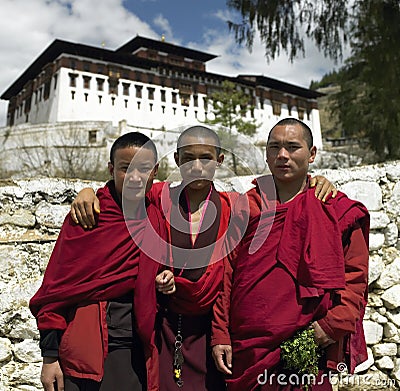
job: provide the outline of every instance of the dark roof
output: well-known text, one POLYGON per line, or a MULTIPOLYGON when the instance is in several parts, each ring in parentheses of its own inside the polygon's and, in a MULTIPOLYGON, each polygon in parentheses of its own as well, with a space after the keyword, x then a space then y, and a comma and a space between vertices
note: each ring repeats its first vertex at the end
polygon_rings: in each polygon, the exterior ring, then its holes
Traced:
MULTIPOLYGON (((63 54, 68 54, 108 62, 146 69, 157 67, 161 63, 151 60, 137 57, 126 51, 122 48, 127 47, 133 43, 139 47, 143 47, 138 43, 145 43, 160 44, 160 51, 166 52, 166 48, 169 47, 171 51, 174 47, 174 53, 188 57, 188 52, 201 54, 210 58, 214 58, 215 56, 190 49, 187 49, 174 45, 141 37, 137 37, 132 40, 115 51, 97 47, 55 39, 37 58, 1 96, 1 99, 8 100, 17 95, 24 87, 29 80, 33 80, 42 70, 45 66, 53 61, 63 54)), ((201 75, 215 77, 219 79, 225 79, 255 87, 259 85, 280 91, 296 95, 310 99, 314 99, 324 95, 324 94, 277 80, 263 76, 251 75, 240 75, 236 77, 232 77, 220 74, 192 70, 191 72, 201 75)), ((162 65, 177 68, 179 67, 166 64, 162 65)))
POLYGON ((236 78, 239 80, 253 80, 256 86, 264 86, 271 89, 284 92, 302 97, 309 99, 315 99, 319 97, 326 95, 313 90, 312 90, 281 81, 260 75, 240 75, 236 78))
POLYGON ((52 42, 10 87, 1 95, 1 99, 9 100, 13 96, 17 95, 23 88, 28 81, 34 79, 41 71, 45 65, 52 62, 62 54, 69 54, 103 61, 133 66, 149 69, 155 62, 135 57, 130 54, 122 53, 117 53, 114 51, 102 48, 60 40, 57 39, 52 42))
POLYGON ((153 49, 162 52, 172 54, 199 61, 206 62, 217 57, 218 56, 196 50, 187 48, 169 43, 159 40, 155 40, 139 36, 137 36, 126 43, 117 49, 116 48, 115 52, 120 53, 128 53, 130 54, 143 47, 153 49))

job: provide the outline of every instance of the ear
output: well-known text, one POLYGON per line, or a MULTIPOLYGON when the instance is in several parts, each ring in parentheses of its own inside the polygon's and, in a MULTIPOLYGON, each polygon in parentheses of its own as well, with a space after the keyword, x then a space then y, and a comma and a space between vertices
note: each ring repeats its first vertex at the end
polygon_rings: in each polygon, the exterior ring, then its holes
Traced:
POLYGON ((175 152, 174 155, 174 159, 177 166, 179 167, 179 156, 178 152, 175 152))
POLYGON ((158 173, 159 165, 158 163, 154 166, 153 171, 153 176, 156 177, 158 173))
POLYGON ((114 167, 112 163, 110 162, 108 162, 108 170, 112 178, 114 175, 114 167))
POLYGON ((217 160, 217 164, 220 165, 223 163, 224 159, 224 154, 221 153, 218 157, 217 160))
POLYGON ((313 163, 315 159, 316 155, 317 149, 314 145, 310 150, 310 154, 309 163, 313 163))

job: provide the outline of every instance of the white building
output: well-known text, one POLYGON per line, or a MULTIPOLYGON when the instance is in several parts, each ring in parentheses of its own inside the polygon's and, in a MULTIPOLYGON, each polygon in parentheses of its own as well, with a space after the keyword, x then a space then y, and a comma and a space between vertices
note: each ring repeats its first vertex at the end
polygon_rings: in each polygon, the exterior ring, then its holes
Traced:
POLYGON ((207 94, 219 88, 223 80, 229 80, 248 93, 256 109, 247 113, 248 118, 254 117, 260 126, 252 141, 265 142, 268 130, 281 118, 291 116, 301 119, 309 125, 314 132, 315 146, 322 147, 321 133, 317 100, 321 93, 259 75, 241 75, 234 77, 207 72, 206 63, 217 56, 161 41, 137 36, 116 50, 111 50, 58 40, 53 42, 2 95, 0 99, 9 100, 7 126, 26 124, 45 124, 82 121, 111 121, 115 126, 123 119, 130 128, 159 131, 172 130, 180 126, 204 121, 211 113, 206 101, 207 94))

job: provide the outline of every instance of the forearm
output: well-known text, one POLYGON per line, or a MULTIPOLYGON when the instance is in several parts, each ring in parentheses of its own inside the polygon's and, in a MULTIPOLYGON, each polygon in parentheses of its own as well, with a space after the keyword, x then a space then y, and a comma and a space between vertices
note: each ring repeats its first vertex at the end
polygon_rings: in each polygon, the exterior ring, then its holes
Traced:
POLYGON ((39 344, 41 351, 42 357, 51 357, 58 358, 58 351, 63 331, 59 330, 40 330, 40 340, 39 344))
POLYGON ((223 286, 217 299, 213 307, 212 333, 211 336, 211 346, 218 345, 230 345, 231 341, 229 331, 229 321, 230 301, 230 297, 232 281, 232 268, 228 259, 224 259, 224 273, 223 286))
POLYGON ((367 288, 368 270, 368 260, 369 256, 367 244, 366 244, 360 227, 352 232, 349 243, 345 249, 345 275, 346 285, 344 290, 339 292, 341 297, 340 303, 329 310, 326 316, 318 321, 319 325, 332 339, 337 340, 347 334, 355 332, 356 323, 360 316, 362 308, 365 304, 365 293, 367 288))

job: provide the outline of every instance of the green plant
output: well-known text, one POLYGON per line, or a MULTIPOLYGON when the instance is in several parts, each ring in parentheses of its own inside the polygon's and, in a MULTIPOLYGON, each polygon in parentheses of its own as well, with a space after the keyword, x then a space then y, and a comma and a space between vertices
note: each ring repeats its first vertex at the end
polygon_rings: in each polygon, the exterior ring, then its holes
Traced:
MULTIPOLYGON (((300 380, 304 378, 303 375, 318 375, 318 360, 320 356, 317 345, 314 338, 314 329, 306 329, 297 332, 293 337, 281 344, 281 359, 285 368, 295 372, 299 376, 300 380)), ((308 384, 304 384, 304 389, 308 391, 308 384)))

